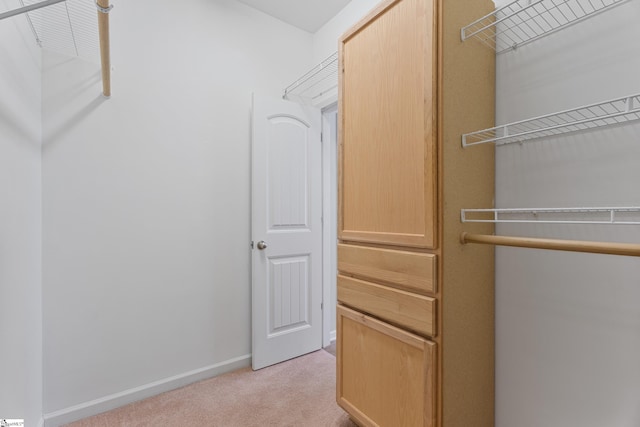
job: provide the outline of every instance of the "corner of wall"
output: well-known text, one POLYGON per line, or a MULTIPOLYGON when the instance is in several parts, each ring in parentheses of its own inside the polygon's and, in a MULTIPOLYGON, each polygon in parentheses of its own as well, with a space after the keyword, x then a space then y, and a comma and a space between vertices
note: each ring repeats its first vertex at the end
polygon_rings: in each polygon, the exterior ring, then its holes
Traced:
POLYGON ((57 427, 104 412, 144 399, 200 381, 243 368, 249 367, 251 363, 251 354, 246 354, 220 363, 167 378, 87 402, 44 415, 45 427, 57 427))
MULTIPOLYGON (((12 346, 11 358, 0 371, 7 392, 0 397, 0 415, 24 418, 28 426, 42 425, 43 401, 42 246, 42 193, 41 170, 42 124, 42 69, 41 52, 24 16, 15 16, 3 22, 0 28, 0 45, 5 59, 3 69, 0 73, 0 90, 3 95, 0 104, 0 171, 0 191, 3 195, 4 208, 0 214, 0 233, 3 237, 3 246, 0 250, 0 268, 3 272, 0 293, 4 314, 13 320, 4 328, 0 327, 0 342, 12 346)), ((2 1, 11 10, 18 2, 2 1)))
POLYGON ((379 0, 353 0, 343 8, 340 12, 313 34, 313 57, 314 63, 318 63, 337 51, 338 47, 338 40, 345 31, 363 17, 381 1, 379 0))

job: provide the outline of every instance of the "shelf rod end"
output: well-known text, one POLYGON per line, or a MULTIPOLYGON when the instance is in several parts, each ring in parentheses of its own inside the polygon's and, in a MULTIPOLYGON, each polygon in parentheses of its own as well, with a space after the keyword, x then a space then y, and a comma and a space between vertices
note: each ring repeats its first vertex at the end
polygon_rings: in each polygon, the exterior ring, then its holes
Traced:
POLYGON ((467 232, 461 232, 460 237, 460 243, 464 245, 467 244, 466 238, 467 234, 467 232))

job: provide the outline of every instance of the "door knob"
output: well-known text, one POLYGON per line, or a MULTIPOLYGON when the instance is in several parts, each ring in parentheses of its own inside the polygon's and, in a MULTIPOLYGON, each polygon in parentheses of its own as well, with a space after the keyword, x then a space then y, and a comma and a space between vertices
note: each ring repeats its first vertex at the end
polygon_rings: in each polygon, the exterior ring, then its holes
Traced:
POLYGON ((263 250, 267 248, 267 246, 266 242, 262 241, 260 241, 257 243, 257 247, 259 250, 263 250))

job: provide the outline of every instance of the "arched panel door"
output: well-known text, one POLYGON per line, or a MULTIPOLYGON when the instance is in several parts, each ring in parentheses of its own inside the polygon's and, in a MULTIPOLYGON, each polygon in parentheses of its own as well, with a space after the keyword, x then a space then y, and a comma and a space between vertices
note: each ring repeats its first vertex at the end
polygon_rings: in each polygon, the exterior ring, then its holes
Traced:
POLYGON ((254 95, 253 103, 252 156, 252 282, 253 369, 258 369, 322 348, 322 232, 321 143, 320 138, 321 114, 319 110, 305 107, 292 102, 276 99, 262 98, 254 95))

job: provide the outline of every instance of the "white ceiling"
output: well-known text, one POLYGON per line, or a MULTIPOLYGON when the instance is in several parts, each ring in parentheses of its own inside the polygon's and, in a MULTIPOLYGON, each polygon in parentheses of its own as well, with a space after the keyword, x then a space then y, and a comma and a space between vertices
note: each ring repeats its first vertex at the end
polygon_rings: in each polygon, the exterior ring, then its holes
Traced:
POLYGON ((238 0, 241 2, 290 24, 309 32, 314 33, 348 4, 352 0, 238 0))

